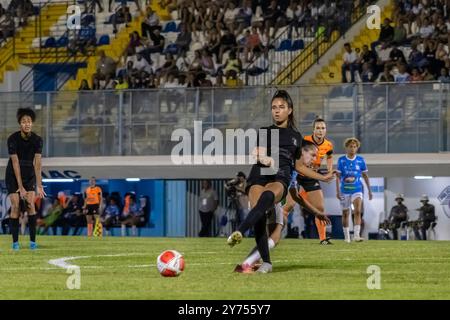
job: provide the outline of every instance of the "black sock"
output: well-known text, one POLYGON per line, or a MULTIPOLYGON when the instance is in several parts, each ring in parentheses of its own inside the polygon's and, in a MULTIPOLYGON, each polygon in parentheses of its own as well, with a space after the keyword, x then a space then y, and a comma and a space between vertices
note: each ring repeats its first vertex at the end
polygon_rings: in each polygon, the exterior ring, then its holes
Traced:
POLYGON ((28 219, 29 229, 30 236, 30 240, 31 242, 35 242, 36 236, 36 215, 30 215, 28 219))
POLYGON ((257 245, 257 247, 263 261, 264 262, 272 264, 271 263, 269 251, 268 238, 266 220, 267 220, 265 215, 263 215, 260 220, 256 223, 254 228, 255 232, 255 238, 257 245))
POLYGON ((12 236, 13 242, 18 242, 19 234, 19 220, 17 217, 16 219, 10 218, 10 228, 12 236))
POLYGON ((245 219, 241 224, 238 229, 243 235, 248 229, 256 224, 265 214, 268 209, 274 204, 275 196, 272 191, 264 191, 261 195, 256 205, 249 213, 245 219))

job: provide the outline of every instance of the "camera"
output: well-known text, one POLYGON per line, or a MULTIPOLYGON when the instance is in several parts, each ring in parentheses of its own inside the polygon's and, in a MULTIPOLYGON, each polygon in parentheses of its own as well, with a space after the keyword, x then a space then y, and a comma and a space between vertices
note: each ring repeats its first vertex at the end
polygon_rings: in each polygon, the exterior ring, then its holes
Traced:
POLYGON ((238 172, 235 178, 232 179, 226 182, 225 186, 227 198, 228 197, 232 199, 236 199, 238 196, 238 192, 237 187, 241 182, 240 177, 241 179, 241 177, 245 179, 246 175, 242 172, 238 172))

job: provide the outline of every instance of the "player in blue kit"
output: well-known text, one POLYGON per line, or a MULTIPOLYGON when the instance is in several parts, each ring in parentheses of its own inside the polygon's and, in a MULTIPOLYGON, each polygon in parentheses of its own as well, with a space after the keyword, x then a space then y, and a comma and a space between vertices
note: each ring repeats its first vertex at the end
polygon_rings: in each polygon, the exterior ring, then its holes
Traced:
POLYGON ((361 208, 363 197, 363 187, 361 177, 363 178, 367 186, 369 200, 372 200, 372 194, 369 179, 367 166, 363 157, 357 155, 357 152, 360 147, 360 143, 358 139, 354 138, 347 138, 344 144, 346 151, 346 155, 342 156, 338 159, 337 166, 336 192, 342 208, 342 221, 345 240, 347 243, 351 243, 349 227, 349 212, 353 203, 352 213, 354 214, 354 240, 358 242, 365 240, 360 236, 361 218, 361 208))

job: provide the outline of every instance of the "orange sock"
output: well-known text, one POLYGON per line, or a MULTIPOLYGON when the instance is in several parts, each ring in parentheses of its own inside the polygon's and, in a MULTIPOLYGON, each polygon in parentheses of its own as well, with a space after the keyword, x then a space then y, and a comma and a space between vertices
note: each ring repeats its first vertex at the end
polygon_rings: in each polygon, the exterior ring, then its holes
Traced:
POLYGON ((87 224, 87 233, 88 237, 92 236, 93 230, 93 224, 91 223, 89 224, 87 224))
POLYGON ((315 219, 315 223, 318 231, 319 237, 321 241, 326 239, 326 226, 325 222, 322 221, 316 218, 315 219))

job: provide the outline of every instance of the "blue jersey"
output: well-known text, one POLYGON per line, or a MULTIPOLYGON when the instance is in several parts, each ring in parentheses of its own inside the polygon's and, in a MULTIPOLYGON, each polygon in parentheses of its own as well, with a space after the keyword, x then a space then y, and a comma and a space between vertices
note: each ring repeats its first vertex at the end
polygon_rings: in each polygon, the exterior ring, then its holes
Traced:
POLYGON ((337 165, 337 172, 340 172, 341 193, 346 194, 353 194, 363 191, 361 178, 363 172, 368 172, 367 167, 364 158, 360 156, 356 156, 353 160, 348 158, 346 155, 339 157, 337 165))

